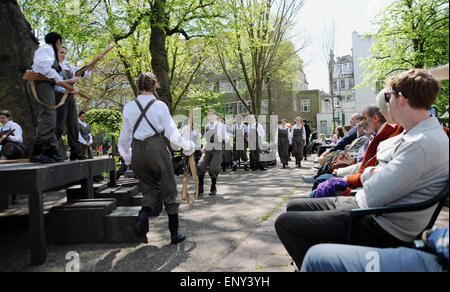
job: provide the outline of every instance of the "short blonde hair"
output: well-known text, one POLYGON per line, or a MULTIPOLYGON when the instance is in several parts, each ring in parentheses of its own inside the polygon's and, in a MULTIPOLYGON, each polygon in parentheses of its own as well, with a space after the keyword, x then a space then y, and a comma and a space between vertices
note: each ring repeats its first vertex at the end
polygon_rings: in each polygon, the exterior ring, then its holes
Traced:
POLYGON ((386 112, 388 111, 387 104, 385 97, 385 93, 388 91, 386 87, 379 92, 379 93, 376 98, 376 102, 377 106, 383 111, 386 112))

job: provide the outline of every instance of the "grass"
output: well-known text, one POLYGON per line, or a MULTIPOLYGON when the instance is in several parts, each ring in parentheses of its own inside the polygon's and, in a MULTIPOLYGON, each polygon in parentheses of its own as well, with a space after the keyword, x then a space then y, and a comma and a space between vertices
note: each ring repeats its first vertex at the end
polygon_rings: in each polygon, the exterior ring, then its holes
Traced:
POLYGON ((295 192, 295 190, 292 190, 287 197, 283 197, 281 202, 276 205, 272 210, 261 219, 261 223, 262 223, 268 220, 274 213, 277 209, 283 205, 283 203, 290 199, 290 198, 295 192))

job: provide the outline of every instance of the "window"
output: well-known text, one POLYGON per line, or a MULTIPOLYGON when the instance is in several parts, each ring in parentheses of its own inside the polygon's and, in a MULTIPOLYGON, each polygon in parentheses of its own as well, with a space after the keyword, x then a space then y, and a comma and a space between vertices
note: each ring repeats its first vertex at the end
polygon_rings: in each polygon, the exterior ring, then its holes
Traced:
POLYGON ((340 81, 341 85, 340 84, 341 87, 339 88, 344 89, 346 88, 346 84, 345 79, 341 79, 341 83, 340 81))
POLYGON ((227 103, 223 105, 223 110, 228 114, 234 114, 234 107, 235 103, 227 103))
POLYGON ((310 99, 304 99, 306 100, 301 100, 301 112, 310 112, 311 110, 311 108, 310 99))
POLYGON ((334 80, 333 83, 333 87, 336 92, 338 89, 338 80, 334 80))
MULTIPOLYGON (((241 103, 243 102, 238 102, 237 105, 237 113, 240 114, 248 114, 249 112, 246 107, 241 103)), ((250 108, 251 106, 251 101, 247 101, 246 103, 250 108)))

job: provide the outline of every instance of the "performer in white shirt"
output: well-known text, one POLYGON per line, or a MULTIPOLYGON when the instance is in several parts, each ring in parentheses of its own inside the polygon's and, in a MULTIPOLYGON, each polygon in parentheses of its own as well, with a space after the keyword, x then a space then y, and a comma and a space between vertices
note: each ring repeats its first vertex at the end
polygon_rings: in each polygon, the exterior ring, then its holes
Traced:
POLYGON ((297 168, 301 168, 301 162, 303 158, 304 151, 304 147, 306 147, 307 139, 306 134, 306 130, 303 124, 303 120, 302 117, 297 117, 296 120, 296 124, 292 127, 291 136, 292 149, 292 153, 296 160, 296 164, 297 168))
POLYGON ((154 74, 149 72, 139 74, 137 86, 141 94, 133 101, 129 102, 123 109, 123 125, 119 140, 119 151, 126 164, 131 166, 140 182, 139 187, 143 195, 142 208, 134 228, 138 235, 145 236, 149 229, 148 218, 159 216, 162 210, 163 204, 168 215, 171 238, 171 244, 177 244, 185 240, 186 236, 178 232, 179 220, 178 216, 179 206, 179 198, 174 173, 171 154, 162 133, 171 142, 183 148, 186 156, 192 155, 196 144, 183 138, 179 132, 170 114, 168 107, 164 102, 157 100, 157 80, 154 74))
POLYGON ((84 156, 90 159, 94 158, 93 157, 92 150, 93 139, 90 126, 86 123, 87 117, 86 113, 82 110, 79 114, 78 127, 79 131, 78 132, 78 143, 80 151, 80 156, 84 156))
POLYGON ((223 148, 222 141, 229 142, 229 137, 224 124, 217 122, 217 112, 213 109, 209 109, 207 118, 209 123, 205 127, 205 144, 202 149, 202 156, 197 165, 197 171, 199 182, 199 195, 203 194, 204 190, 204 177, 206 172, 206 168, 209 167, 209 175, 212 182, 209 195, 213 196, 217 194, 217 190, 216 185, 218 176, 220 172, 223 155, 223 148))
MULTIPOLYGON (((56 146, 57 142, 55 131, 57 114, 55 109, 50 109, 36 102, 37 114, 37 126, 33 142, 33 150, 30 158, 30 162, 48 163, 61 162, 64 160, 59 156, 56 146)), ((32 70, 48 78, 53 79, 57 82, 64 82, 72 85, 76 80, 63 80, 60 74, 61 70, 58 59, 58 50, 61 48, 62 38, 60 34, 52 31, 45 36, 45 44, 35 51, 32 70)), ((27 84, 27 92, 32 95, 31 82, 34 82, 37 95, 41 102, 48 105, 56 105, 55 100, 55 89, 52 83, 44 81, 29 81, 27 84)), ((73 94, 78 93, 74 91, 73 94)))
POLYGON ((268 170, 263 164, 260 160, 260 154, 262 143, 265 139, 265 131, 262 125, 258 123, 257 119, 254 115, 250 115, 250 124, 248 128, 248 138, 250 153, 250 167, 252 171, 260 170, 264 171, 268 170))
MULTIPOLYGON (((81 160, 87 158, 85 148, 78 144, 79 140, 79 126, 76 102, 74 95, 69 93, 64 104, 57 109, 57 121, 55 130, 56 138, 59 139, 62 135, 66 126, 67 128, 67 138, 70 149, 70 160, 81 160)), ((58 56, 60 63, 61 71, 60 73, 63 80, 69 80, 78 81, 81 77, 75 77, 75 73, 82 68, 80 68, 69 64, 66 60, 67 49, 63 45, 58 52, 58 56)), ((55 86, 55 101, 58 105, 66 92, 66 89, 60 86, 55 86)), ((92 72, 88 71, 82 76, 85 77, 90 76, 92 72)))
POLYGON ((0 138, 2 138, 5 134, 5 138, 0 145, 0 160, 7 160, 25 158, 22 134, 22 128, 16 123, 12 121, 12 116, 8 110, 2 110, 0 113, 0 121, 2 125, 0 128, 0 138), (7 135, 11 130, 15 131, 8 135, 7 135))
POLYGON ((244 163, 245 171, 249 171, 248 166, 248 158, 247 153, 248 143, 247 138, 248 140, 248 127, 241 121, 243 120, 242 116, 235 116, 236 123, 232 125, 233 143, 233 171, 237 171, 237 164, 241 159, 244 163))
POLYGON ((276 143, 278 147, 278 152, 283 168, 286 168, 288 164, 289 158, 289 146, 292 145, 292 139, 291 130, 287 125, 287 121, 288 120, 284 119, 282 121, 282 125, 277 128, 277 131, 275 137, 276 143))
MULTIPOLYGON (((230 140, 229 138, 227 142, 226 143, 223 139, 222 143, 223 147, 222 146, 223 152, 222 167, 222 171, 226 173, 227 167, 232 165, 233 159, 232 154, 233 156, 232 145, 230 144, 230 140)), ((226 126, 225 116, 222 116, 220 122, 226 127, 223 127, 223 132, 224 130, 223 136, 229 135, 229 132, 231 132, 230 128, 226 126)))

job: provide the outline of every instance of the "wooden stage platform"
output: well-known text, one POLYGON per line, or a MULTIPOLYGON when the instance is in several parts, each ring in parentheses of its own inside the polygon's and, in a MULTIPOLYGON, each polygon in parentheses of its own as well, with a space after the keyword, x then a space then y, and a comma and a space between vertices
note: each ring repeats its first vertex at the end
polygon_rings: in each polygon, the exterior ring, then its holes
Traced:
POLYGON ((46 261, 47 254, 44 217, 43 198, 43 192, 61 189, 77 184, 81 184, 87 199, 94 199, 93 177, 108 172, 110 173, 110 181, 109 186, 116 186, 115 175, 115 162, 113 158, 98 158, 79 161, 67 161, 60 163, 46 164, 26 163, 0 164, 0 196, 7 196, 10 194, 19 194, 28 195, 29 220, 29 224, 31 248, 31 264, 40 264, 46 261))

